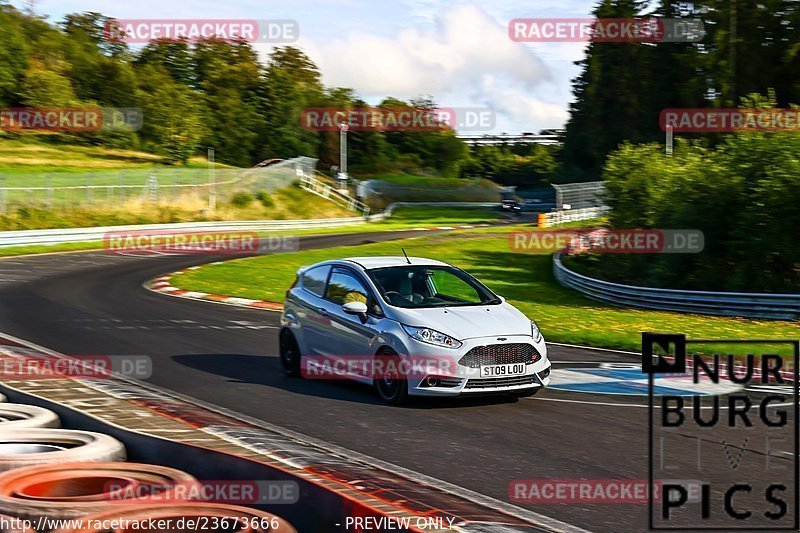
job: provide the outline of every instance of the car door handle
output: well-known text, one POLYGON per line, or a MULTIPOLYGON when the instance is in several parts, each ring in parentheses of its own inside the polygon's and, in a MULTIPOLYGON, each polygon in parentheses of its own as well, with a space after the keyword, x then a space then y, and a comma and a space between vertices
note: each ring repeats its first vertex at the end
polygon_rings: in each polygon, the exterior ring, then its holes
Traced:
POLYGON ((318 308, 318 311, 321 316, 328 316, 328 311, 324 308, 318 308))

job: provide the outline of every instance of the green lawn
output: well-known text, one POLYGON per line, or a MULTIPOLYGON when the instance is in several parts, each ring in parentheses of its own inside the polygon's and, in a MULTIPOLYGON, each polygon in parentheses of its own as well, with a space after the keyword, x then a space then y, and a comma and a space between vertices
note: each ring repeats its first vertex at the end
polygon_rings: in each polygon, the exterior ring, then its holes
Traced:
MULTIPOLYGON (((0 138, 0 173, 9 175, 53 172, 82 173, 92 170, 140 169, 163 165, 163 157, 154 154, 131 150, 108 149, 104 147, 64 144, 50 141, 47 135, 27 134, 18 139, 0 138)), ((207 168, 207 161, 200 157, 192 157, 188 164, 189 168, 207 168)), ((216 165, 222 167, 227 165, 216 165)))
POLYGON ((796 339, 800 337, 800 322, 753 320, 617 308, 589 300, 574 291, 561 287, 553 278, 551 256, 516 253, 509 249, 508 226, 483 230, 470 230, 397 241, 233 260, 222 264, 210 265, 173 277, 173 284, 179 288, 271 301, 282 301, 286 289, 291 285, 297 268, 322 260, 359 255, 399 255, 401 246, 411 255, 436 258, 453 264, 467 270, 538 322, 547 339, 551 341, 629 350, 640 350, 641 331, 684 333, 690 338, 762 338, 796 339))
POLYGON ((425 176, 406 174, 382 174, 363 179, 370 179, 384 181, 405 186, 419 188, 450 189, 455 189, 468 186, 483 186, 495 189, 498 185, 487 179, 477 180, 425 176))

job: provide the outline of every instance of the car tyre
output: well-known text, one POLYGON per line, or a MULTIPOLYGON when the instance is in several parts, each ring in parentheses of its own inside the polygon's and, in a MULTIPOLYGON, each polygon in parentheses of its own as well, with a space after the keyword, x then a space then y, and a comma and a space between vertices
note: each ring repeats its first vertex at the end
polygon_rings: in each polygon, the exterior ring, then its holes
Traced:
MULTIPOLYGON (((408 398, 408 383, 407 379, 402 379, 399 375, 392 377, 385 375, 379 376, 374 379, 375 387, 381 399, 386 403, 392 405, 401 405, 407 402, 408 398)), ((376 355, 376 359, 382 364, 376 367, 386 369, 388 368, 401 369, 401 358, 392 350, 386 347, 376 355)), ((380 373, 385 374, 385 371, 380 373)))
POLYGON ((0 432, 9 429, 42 428, 60 428, 60 420, 57 414, 47 409, 41 407, 19 404, 2 403, 0 406, 0 432))
POLYGON ((55 521, 80 517, 90 514, 106 511, 112 506, 122 506, 147 504, 157 500, 180 503, 202 498, 204 488, 197 479, 185 472, 162 466, 122 462, 82 462, 32 466, 14 469, 0 475, 0 513, 12 514, 35 523, 44 519, 55 521))
POLYGON ((279 338, 280 350, 280 362, 285 374, 291 377, 297 377, 301 375, 300 368, 301 357, 299 347, 293 334, 288 330, 284 329, 281 333, 279 338))
POLYGON ((45 428, 3 430, 0 434, 0 472, 35 465, 75 462, 106 462, 125 461, 126 457, 125 447, 120 441, 108 435, 92 432, 45 428))

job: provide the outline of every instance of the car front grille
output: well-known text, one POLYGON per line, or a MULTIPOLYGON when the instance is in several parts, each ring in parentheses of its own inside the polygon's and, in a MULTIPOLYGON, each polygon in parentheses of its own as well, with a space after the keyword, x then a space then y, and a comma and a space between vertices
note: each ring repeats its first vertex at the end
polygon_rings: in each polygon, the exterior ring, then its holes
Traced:
POLYGON ((465 389, 480 389, 517 386, 529 385, 536 384, 535 375, 526 375, 524 376, 519 376, 495 378, 473 379, 469 379, 465 385, 465 389))
POLYGON ((467 367, 476 368, 485 365, 512 364, 517 363, 533 363, 539 360, 541 356, 533 345, 525 343, 511 343, 507 344, 495 344, 475 347, 468 352, 459 360, 459 364, 467 367))

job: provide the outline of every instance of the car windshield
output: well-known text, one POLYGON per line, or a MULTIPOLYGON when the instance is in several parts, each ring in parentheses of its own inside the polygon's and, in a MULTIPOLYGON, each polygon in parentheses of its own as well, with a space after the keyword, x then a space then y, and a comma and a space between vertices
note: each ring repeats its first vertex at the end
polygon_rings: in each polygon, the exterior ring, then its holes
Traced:
POLYGON ((500 299, 480 282, 465 272, 454 267, 441 266, 407 265, 403 266, 380 268, 368 270, 370 276, 387 302, 394 306, 406 308, 420 308, 479 305, 495 305, 501 303, 500 299))

